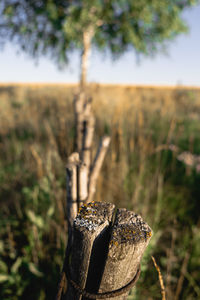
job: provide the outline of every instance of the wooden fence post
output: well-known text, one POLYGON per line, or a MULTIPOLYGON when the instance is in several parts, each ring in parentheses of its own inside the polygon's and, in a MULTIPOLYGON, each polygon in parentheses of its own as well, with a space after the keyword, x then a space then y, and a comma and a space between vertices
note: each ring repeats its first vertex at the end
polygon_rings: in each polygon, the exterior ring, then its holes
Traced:
POLYGON ((125 209, 119 209, 115 215, 113 204, 96 202, 93 202, 86 205, 83 205, 74 222, 72 242, 70 252, 67 258, 64 270, 68 283, 67 293, 61 299, 66 300, 112 299, 117 300, 125 300, 132 286, 135 285, 140 273, 140 263, 144 252, 149 242, 152 233, 150 227, 142 219, 139 215, 125 209))

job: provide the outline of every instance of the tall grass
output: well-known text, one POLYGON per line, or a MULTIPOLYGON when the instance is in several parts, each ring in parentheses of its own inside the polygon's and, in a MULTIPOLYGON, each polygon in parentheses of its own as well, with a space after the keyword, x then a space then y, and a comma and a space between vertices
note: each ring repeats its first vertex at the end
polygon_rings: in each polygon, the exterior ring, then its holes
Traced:
MULTIPOLYGON (((151 259, 151 255, 155 256, 163 275, 168 299, 200 299, 200 289, 198 283, 200 275, 200 247, 199 219, 200 177, 198 169, 187 165, 177 159, 178 153, 188 151, 192 154, 200 155, 200 89, 103 86, 91 85, 88 91, 93 98, 93 106, 96 117, 96 135, 95 144, 104 133, 111 135, 111 144, 98 183, 95 199, 99 201, 113 202, 119 207, 125 207, 140 213, 153 229, 154 235, 143 259, 141 279, 128 298, 133 300, 160 299, 160 290, 156 272, 151 259)), ((27 85, 11 86, 1 85, 0 90, 0 204, 0 282, 2 287, 0 291, 0 299, 39 299, 54 299, 65 247, 67 240, 65 210, 65 165, 69 154, 73 151, 74 133, 73 104, 73 95, 76 91, 76 86, 27 85)))

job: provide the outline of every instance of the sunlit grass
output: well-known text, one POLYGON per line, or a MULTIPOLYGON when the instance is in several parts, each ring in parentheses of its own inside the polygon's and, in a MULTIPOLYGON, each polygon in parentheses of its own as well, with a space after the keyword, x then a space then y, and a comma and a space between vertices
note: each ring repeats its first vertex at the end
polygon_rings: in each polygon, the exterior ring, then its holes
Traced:
MULTIPOLYGON (((200 175, 194 167, 187 166, 176 158, 179 153, 185 151, 200 155, 200 89, 186 88, 165 88, 120 86, 104 85, 91 85, 87 92, 93 97, 93 107, 96 117, 96 126, 95 149, 101 136, 105 133, 111 135, 111 144, 98 183, 96 200, 100 201, 113 202, 118 206, 132 209, 141 214, 153 229, 154 234, 143 261, 141 278, 136 289, 129 298, 134 300, 161 299, 157 275, 151 260, 151 255, 155 256, 163 275, 168 299, 173 299, 178 294, 178 299, 196 299, 200 297, 198 288, 200 251, 198 246, 200 239, 198 232, 199 220, 200 175), (181 270, 186 253, 189 253, 186 272, 182 276, 181 270), (177 292, 177 285, 184 275, 182 287, 177 292), (178 154, 174 149, 178 147, 178 154)), ((0 85, 0 194, 1 198, 0 223, 0 281, 3 287, 0 292, 0 299, 54 299, 57 284, 67 238, 67 228, 65 210, 65 166, 68 156, 73 150, 74 135, 73 96, 77 89, 76 85, 0 85)))

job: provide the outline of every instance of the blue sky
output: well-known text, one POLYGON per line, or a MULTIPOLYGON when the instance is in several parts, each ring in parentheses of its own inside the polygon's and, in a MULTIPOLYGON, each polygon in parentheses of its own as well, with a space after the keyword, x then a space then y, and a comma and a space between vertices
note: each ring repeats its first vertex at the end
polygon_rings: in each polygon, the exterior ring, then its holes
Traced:
MULTIPOLYGON (((169 45, 167 55, 161 54, 157 55, 154 59, 150 58, 142 58, 139 64, 137 62, 133 52, 126 53, 118 60, 113 62, 111 58, 94 51, 92 55, 91 60, 88 79, 93 82, 108 83, 134 84, 157 85, 175 85, 179 84, 193 86, 200 86, 200 4, 184 12, 184 18, 188 23, 190 30, 188 34, 181 35, 169 45)), ((70 83, 79 81, 79 55, 73 54, 71 58, 71 63, 61 72, 51 61, 46 58, 41 58, 36 65, 33 59, 24 54, 17 54, 17 49, 13 44, 8 44, 0 54, 0 82, 39 82, 62 83, 70 83)))

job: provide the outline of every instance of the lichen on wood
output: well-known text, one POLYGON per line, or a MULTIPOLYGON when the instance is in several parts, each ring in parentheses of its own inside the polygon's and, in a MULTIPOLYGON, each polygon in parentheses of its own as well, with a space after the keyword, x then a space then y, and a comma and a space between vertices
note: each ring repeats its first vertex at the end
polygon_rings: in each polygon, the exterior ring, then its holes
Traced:
MULTIPOLYGON (((120 288, 128 284, 136 274, 142 258, 142 256, 150 240, 152 233, 151 229, 145 221, 138 215, 133 212, 129 211, 125 209, 118 209, 113 226, 110 240, 108 253, 100 287, 99 292, 104 292, 110 290, 115 290, 120 288)), ((124 295, 115 297, 112 299, 117 300, 123 300, 127 298, 128 293, 126 292, 124 295)))
POLYGON ((143 221, 142 217, 131 211, 124 209, 118 209, 115 216, 115 208, 114 204, 96 202, 92 202, 87 204, 82 205, 74 221, 73 228, 73 241, 71 250, 71 254, 69 258, 70 266, 70 280, 76 284, 69 285, 67 292, 64 299, 69 300, 79 300, 98 299, 98 295, 108 294, 108 298, 103 298, 108 300, 113 293, 112 299, 117 300, 126 299, 130 288, 125 288, 133 281, 135 285, 140 271, 140 265, 142 256, 150 240, 152 233, 151 229, 147 223, 143 221), (83 291, 88 295, 92 295, 93 298, 83 296, 83 291))

